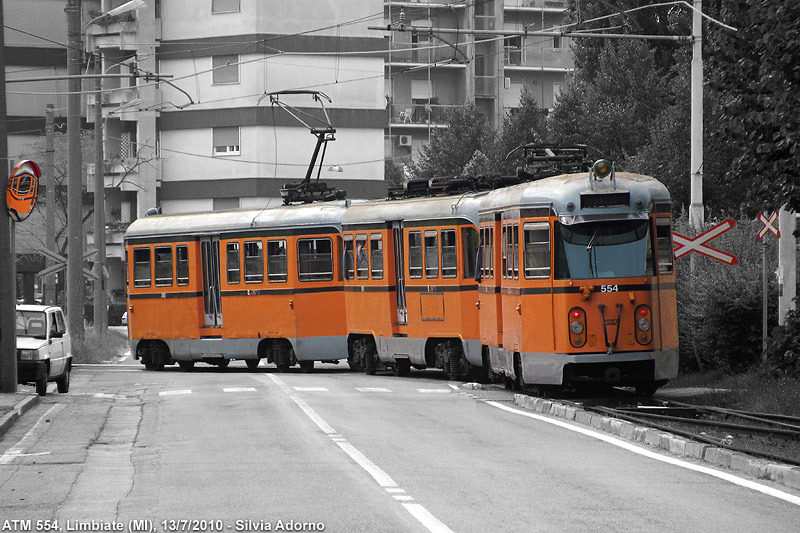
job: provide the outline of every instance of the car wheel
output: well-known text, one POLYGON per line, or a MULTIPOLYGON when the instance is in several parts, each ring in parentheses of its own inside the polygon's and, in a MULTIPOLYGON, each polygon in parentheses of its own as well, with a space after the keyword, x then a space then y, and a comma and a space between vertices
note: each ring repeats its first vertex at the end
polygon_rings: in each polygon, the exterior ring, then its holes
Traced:
POLYGON ((61 377, 56 380, 57 387, 58 393, 68 393, 69 389, 70 381, 70 371, 68 368, 61 377))
POLYGON ((39 396, 45 396, 47 391, 47 374, 45 373, 36 381, 35 385, 36 391, 39 396))
POLYGON ((248 369, 252 370, 256 369, 259 365, 260 361, 260 359, 248 359, 247 358, 246 363, 248 369))

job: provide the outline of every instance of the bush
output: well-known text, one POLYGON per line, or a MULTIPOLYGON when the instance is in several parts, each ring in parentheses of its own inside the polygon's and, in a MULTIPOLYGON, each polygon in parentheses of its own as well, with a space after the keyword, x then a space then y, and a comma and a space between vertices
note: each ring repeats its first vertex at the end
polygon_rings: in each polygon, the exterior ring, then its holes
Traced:
POLYGON ((766 359, 764 370, 771 378, 789 378, 800 379, 800 317, 795 309, 787 313, 784 324, 774 327, 767 344, 766 359))
MULTIPOLYGON (((736 256, 738 265, 729 265, 693 252, 677 261, 676 268, 679 333, 682 371, 694 370, 701 366, 705 369, 718 369, 728 372, 744 372, 760 363, 762 348, 762 245, 755 242, 759 224, 753 221, 738 222, 734 228, 707 244, 736 256), (693 271, 690 258, 695 254, 693 271)), ((771 275, 768 284, 768 324, 777 324, 777 282, 771 275)), ((777 241, 769 238, 767 245, 768 272, 774 272, 777 262, 777 241)), ((675 220, 675 231, 686 236, 694 235, 684 215, 675 220)), ((705 225, 711 227, 720 221, 712 221, 705 225)))

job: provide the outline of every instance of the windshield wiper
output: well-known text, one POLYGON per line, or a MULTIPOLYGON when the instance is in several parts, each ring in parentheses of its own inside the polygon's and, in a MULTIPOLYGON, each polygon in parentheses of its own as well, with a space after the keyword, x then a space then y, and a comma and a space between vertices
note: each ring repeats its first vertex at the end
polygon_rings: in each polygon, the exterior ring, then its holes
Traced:
POLYGON ((593 235, 587 245, 586 248, 588 255, 590 273, 593 275, 596 275, 593 267, 592 258, 592 253, 593 245, 598 235, 599 229, 598 227, 594 232, 593 235))

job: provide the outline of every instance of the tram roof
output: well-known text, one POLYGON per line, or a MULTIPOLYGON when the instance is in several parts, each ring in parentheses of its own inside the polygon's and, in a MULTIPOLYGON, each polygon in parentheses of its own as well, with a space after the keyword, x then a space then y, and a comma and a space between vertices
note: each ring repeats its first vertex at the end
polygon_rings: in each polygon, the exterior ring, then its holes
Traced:
POLYGON ((138 219, 131 224, 126 232, 126 239, 167 235, 201 235, 235 230, 242 231, 253 229, 272 229, 319 226, 331 226, 340 228, 342 217, 346 209, 346 201, 331 202, 300 205, 280 206, 263 209, 241 209, 168 215, 153 215, 138 219))
POLYGON ((426 197, 391 200, 376 200, 350 205, 342 220, 343 225, 373 224, 391 221, 412 221, 462 219, 468 220, 477 226, 480 201, 487 193, 483 192, 472 192, 458 195, 438 197, 426 197))
POLYGON ((608 177, 602 180, 595 180, 591 186, 587 172, 582 172, 555 176, 511 186, 489 192, 481 202, 480 214, 489 213, 518 208, 535 207, 549 207, 560 217, 591 217, 591 215, 623 215, 632 211, 638 211, 643 215, 652 210, 654 203, 669 203, 671 197, 666 187, 656 179, 648 176, 625 172, 616 172, 614 182, 608 177), (626 206, 602 207, 582 207, 581 196, 619 193, 630 192, 630 200, 626 206), (574 204, 572 210, 567 207, 568 203, 574 204), (637 207, 640 200, 642 208, 637 207))

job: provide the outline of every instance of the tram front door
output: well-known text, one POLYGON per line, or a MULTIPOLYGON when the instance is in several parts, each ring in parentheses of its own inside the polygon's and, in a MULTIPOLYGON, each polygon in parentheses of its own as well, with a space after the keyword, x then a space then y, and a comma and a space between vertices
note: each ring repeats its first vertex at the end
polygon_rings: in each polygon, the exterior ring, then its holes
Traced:
POLYGON ((205 237, 201 239, 201 253, 203 284, 204 327, 222 327, 222 317, 220 288, 219 236, 213 237, 205 237))

